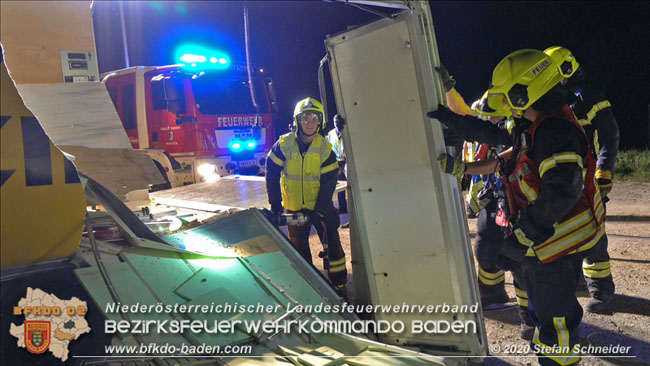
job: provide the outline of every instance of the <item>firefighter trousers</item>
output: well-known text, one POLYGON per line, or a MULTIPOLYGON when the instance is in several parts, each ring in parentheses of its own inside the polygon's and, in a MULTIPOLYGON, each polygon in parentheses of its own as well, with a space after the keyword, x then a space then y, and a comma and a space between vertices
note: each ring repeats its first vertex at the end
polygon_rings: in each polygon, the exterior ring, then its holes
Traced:
POLYGON ((536 326, 532 342, 532 346, 536 351, 540 365, 571 365, 576 363, 580 360, 580 356, 575 346, 579 344, 578 327, 582 319, 583 311, 577 299, 575 292, 578 279, 581 275, 581 264, 583 256, 574 254, 565 256, 550 263, 543 264, 535 258, 527 259, 522 265, 522 270, 528 297, 529 313, 536 326))
POLYGON ((496 200, 495 199, 479 212, 477 223, 477 232, 475 249, 475 253, 479 266, 479 273, 478 278, 480 287, 485 296, 505 292, 504 287, 505 275, 503 269, 498 266, 497 261, 499 249, 503 242, 503 233, 501 227, 497 225, 494 220, 494 216, 496 213, 496 200))
MULTIPOLYGON (((338 232, 338 228, 340 225, 340 219, 338 211, 332 206, 321 221, 325 223, 325 229, 327 233, 327 256, 324 262, 328 272, 328 276, 331 281, 338 290, 345 286, 347 279, 347 272, 345 264, 345 254, 343 250, 338 232)), ((311 227, 315 226, 317 232, 322 242, 324 238, 324 232, 322 226, 315 225, 310 221, 308 224, 301 226, 288 225, 289 239, 293 246, 304 259, 309 263, 313 265, 313 261, 309 244, 309 236, 311 231, 311 227)))
MULTIPOLYGON (((346 191, 345 189, 337 193, 338 202, 339 206, 339 213, 348 213, 348 209, 346 197, 346 191)), ((345 170, 346 160, 338 160, 339 167, 338 174, 338 180, 347 181, 347 178, 345 174, 345 170)))
POLYGON ((521 321, 526 324, 532 326, 533 322, 528 315, 528 298, 521 270, 521 264, 507 259, 499 254, 499 250, 504 240, 502 228, 495 223, 495 217, 497 209, 497 201, 495 199, 479 212, 477 223, 477 236, 475 248, 475 255, 479 264, 479 271, 478 278, 480 295, 483 306, 504 303, 509 301, 505 288, 505 271, 510 271, 513 277, 513 283, 521 321))
MULTIPOLYGON (((606 233, 595 246, 585 253, 585 257, 582 265, 583 273, 591 297, 604 300, 614 295, 615 287, 611 273, 610 260, 608 252, 608 239, 606 233)), ((603 205, 606 211, 606 204, 604 200, 603 205)))
POLYGON ((595 246, 585 253, 585 257, 582 266, 583 273, 591 296, 600 300, 604 300, 614 295, 615 287, 611 273, 609 256, 608 251, 608 242, 606 233, 595 246))

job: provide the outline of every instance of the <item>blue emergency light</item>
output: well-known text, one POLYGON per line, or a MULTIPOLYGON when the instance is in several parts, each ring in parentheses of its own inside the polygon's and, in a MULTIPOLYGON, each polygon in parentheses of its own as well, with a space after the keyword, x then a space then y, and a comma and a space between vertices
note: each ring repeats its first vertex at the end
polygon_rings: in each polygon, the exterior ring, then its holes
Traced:
POLYGON ((184 54, 184 55, 180 57, 180 60, 186 63, 198 63, 196 62, 202 63, 206 61, 207 60, 205 56, 200 55, 188 54, 184 54))
POLYGON ((243 141, 236 139, 237 140, 232 140, 229 146, 229 149, 233 152, 239 152, 243 150, 243 149, 252 150, 257 146, 257 142, 256 141, 251 139, 249 140, 243 141))
POLYGON ((235 140, 231 142, 230 146, 230 150, 234 152, 237 152, 242 150, 242 146, 240 142, 237 140, 235 140))
POLYGON ((183 45, 177 49, 176 54, 177 59, 184 64, 184 66, 194 70, 201 69, 223 69, 227 68, 230 62, 229 56, 224 52, 196 45, 183 45))

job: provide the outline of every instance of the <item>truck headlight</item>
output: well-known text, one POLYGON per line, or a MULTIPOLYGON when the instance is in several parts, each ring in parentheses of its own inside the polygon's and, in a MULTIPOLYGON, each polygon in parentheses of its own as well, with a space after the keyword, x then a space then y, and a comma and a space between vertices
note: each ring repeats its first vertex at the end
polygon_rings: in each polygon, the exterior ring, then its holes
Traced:
POLYGON ((216 169, 216 165, 212 164, 203 164, 198 166, 197 171, 201 176, 205 176, 210 175, 215 173, 216 169))

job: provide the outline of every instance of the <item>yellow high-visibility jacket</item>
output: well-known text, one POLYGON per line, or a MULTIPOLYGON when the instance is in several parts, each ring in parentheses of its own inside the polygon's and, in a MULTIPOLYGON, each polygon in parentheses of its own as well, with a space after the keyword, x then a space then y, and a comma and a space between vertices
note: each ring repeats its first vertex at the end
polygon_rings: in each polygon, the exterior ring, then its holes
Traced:
MULTIPOLYGON (((300 153, 296 134, 292 132, 281 136, 278 143, 281 154, 274 153, 276 146, 270 151, 268 156, 269 160, 282 168, 280 180, 283 204, 286 209, 292 211, 299 211, 303 209, 315 210, 318 197, 321 186, 321 175, 337 170, 339 165, 334 158, 328 159, 332 153, 332 145, 320 134, 313 140, 304 154, 300 153), (277 156, 281 155, 284 159, 277 156)), ((269 192, 270 200, 272 200, 271 193, 269 192)))

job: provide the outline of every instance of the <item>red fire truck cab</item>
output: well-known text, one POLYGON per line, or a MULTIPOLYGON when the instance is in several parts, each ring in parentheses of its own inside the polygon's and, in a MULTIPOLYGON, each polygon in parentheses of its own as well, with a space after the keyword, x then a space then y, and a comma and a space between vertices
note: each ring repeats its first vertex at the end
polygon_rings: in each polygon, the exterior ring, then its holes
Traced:
POLYGON ((262 69, 251 70, 252 89, 246 65, 233 64, 220 69, 197 70, 195 65, 176 65, 157 67, 138 66, 107 73, 102 78, 134 149, 146 149, 171 187, 214 180, 219 177, 235 173, 250 174, 263 174, 266 156, 275 141, 273 121, 278 112, 272 80, 265 76, 262 69))

